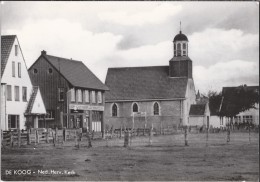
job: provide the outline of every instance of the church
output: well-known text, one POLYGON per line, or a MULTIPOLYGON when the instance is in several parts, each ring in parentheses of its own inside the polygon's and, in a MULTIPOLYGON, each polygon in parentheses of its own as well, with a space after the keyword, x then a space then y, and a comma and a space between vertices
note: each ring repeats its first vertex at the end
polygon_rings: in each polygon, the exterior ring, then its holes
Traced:
POLYGON ((192 72, 192 61, 189 57, 189 49, 188 44, 189 42, 187 36, 180 31, 173 39, 173 57, 169 60, 169 64, 165 66, 132 67, 108 68, 105 84, 111 89, 106 93, 105 108, 105 123, 106 127, 121 128, 135 128, 152 127, 156 129, 171 127, 177 127, 189 125, 189 113, 191 105, 196 104, 196 95, 192 72))

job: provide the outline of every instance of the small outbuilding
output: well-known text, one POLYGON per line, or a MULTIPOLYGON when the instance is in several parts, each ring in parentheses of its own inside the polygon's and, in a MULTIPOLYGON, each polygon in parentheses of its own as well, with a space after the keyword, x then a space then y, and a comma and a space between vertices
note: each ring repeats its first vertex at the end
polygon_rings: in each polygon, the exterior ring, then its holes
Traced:
POLYGON ((210 114, 209 107, 208 103, 204 104, 192 104, 190 108, 189 117, 189 125, 192 126, 200 126, 209 127, 210 125, 210 114))

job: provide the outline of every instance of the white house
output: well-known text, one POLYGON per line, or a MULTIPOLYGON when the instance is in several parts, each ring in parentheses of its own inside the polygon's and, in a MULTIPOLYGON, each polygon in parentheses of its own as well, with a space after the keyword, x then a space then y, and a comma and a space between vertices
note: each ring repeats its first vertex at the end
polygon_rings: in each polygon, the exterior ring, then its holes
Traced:
POLYGON ((34 127, 38 127, 38 116, 46 114, 46 110, 42 99, 40 91, 37 87, 33 87, 28 73, 26 65, 18 39, 16 35, 6 35, 1 37, 1 96, 1 130, 18 129, 26 129, 25 124, 26 120, 30 117, 35 121, 34 127))

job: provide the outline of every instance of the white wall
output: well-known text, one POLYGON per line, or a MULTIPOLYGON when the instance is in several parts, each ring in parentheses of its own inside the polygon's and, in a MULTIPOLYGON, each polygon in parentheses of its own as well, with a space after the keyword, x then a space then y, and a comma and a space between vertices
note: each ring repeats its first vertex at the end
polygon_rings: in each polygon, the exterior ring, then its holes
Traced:
POLYGON ((6 112, 5 121, 0 121, 3 123, 7 123, 0 126, 4 127, 1 129, 7 129, 8 126, 5 125, 8 123, 8 114, 17 115, 21 116, 20 117, 20 129, 25 129, 25 120, 24 113, 27 106, 28 101, 29 101, 32 90, 32 86, 30 78, 28 74, 27 69, 17 38, 16 38, 9 56, 6 67, 4 71, 2 79, 2 83, 7 83, 7 85, 11 85, 12 87, 12 101, 6 101, 6 112), (27 102, 22 101, 22 87, 27 87, 27 102), (14 95, 15 91, 14 86, 19 86, 19 96, 20 100, 19 101, 15 101, 15 99, 14 95), (12 77, 12 64, 13 60, 15 63, 15 77, 12 77), (21 78, 18 77, 18 62, 22 63, 21 64, 21 78), (15 56, 15 45, 18 45, 19 49, 18 50, 18 56, 15 56))
POLYGON ((40 90, 39 88, 34 102, 34 103, 31 113, 46 114, 46 110, 41 96, 40 90))
POLYGON ((186 98, 183 102, 183 124, 185 125, 189 125, 188 119, 189 115, 190 108, 191 104, 195 104, 196 102, 196 97, 195 88, 194 84, 193 79, 188 79, 187 88, 186 87, 186 92, 185 96, 186 98))

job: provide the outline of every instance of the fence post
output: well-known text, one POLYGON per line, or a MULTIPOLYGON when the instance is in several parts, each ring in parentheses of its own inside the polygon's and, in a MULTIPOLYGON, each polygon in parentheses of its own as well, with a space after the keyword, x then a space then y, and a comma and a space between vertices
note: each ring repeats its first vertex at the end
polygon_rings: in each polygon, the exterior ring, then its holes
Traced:
POLYGON ((149 146, 153 145, 152 144, 152 126, 149 131, 149 146))
POLYGON ((251 141, 250 130, 250 126, 248 126, 249 134, 249 141, 251 144, 251 141))
POLYGON ((21 144, 21 132, 19 128, 18 130, 18 144, 19 148, 21 144))
POLYGON ((206 146, 208 146, 208 139, 209 131, 209 127, 207 127, 206 136, 206 146))
POLYGON ((46 135, 45 133, 46 139, 46 143, 49 143, 49 129, 47 127, 46 135))
POLYGON ((185 146, 188 146, 187 131, 188 129, 186 125, 185 127, 184 133, 185 137, 185 146))
POLYGON ((230 141, 230 127, 228 125, 227 132, 227 143, 231 142, 230 141))
POLYGON ((66 128, 63 128, 63 141, 66 142, 66 128))
POLYGON ((120 139, 122 136, 122 125, 120 128, 120 139))
POLYGON ((90 131, 87 131, 88 144, 89 146, 87 147, 92 147, 90 133, 90 131))
POLYGON ((128 147, 129 145, 129 137, 130 131, 126 130, 128 131, 125 131, 124 142, 124 147, 128 147))
POLYGON ((14 147, 13 146, 13 134, 11 130, 10 135, 10 146, 14 147))
POLYGON ((37 129, 36 130, 36 140, 38 144, 39 142, 39 133, 37 129))
POLYGON ((57 138, 58 132, 58 128, 56 126, 55 130, 54 139, 54 146, 56 146, 57 138))
POLYGON ((162 121, 160 121, 160 135, 162 135, 162 121))
POLYGON ((31 144, 30 137, 30 131, 31 130, 27 129, 27 144, 30 145, 31 144))

